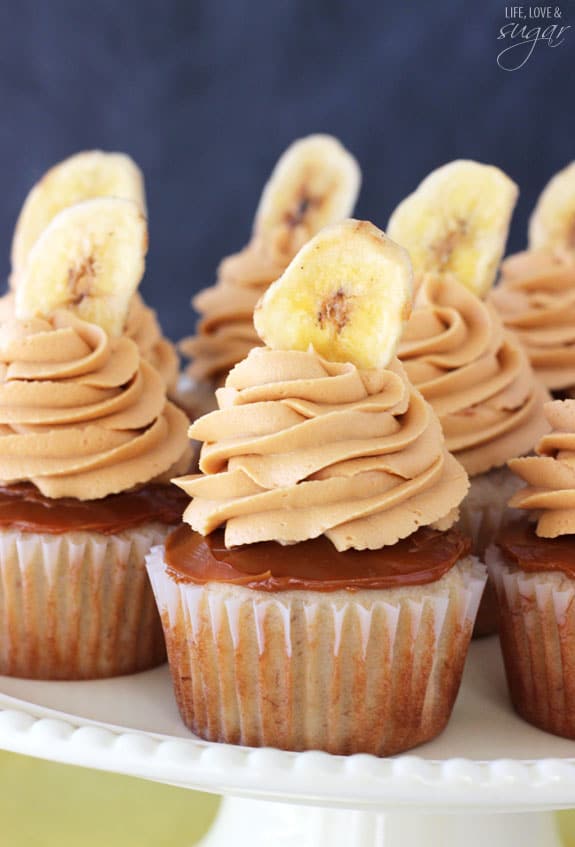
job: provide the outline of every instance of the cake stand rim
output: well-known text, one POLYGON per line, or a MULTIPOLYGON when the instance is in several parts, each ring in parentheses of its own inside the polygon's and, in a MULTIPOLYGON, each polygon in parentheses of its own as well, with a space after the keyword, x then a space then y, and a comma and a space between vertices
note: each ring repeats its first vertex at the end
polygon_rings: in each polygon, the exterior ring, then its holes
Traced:
POLYGON ((0 693, 0 749, 62 763, 98 769, 208 792, 298 803, 376 810, 403 807, 424 810, 530 811, 563 808, 575 805, 575 758, 508 759, 480 760, 458 758, 426 760, 411 753, 385 759, 368 755, 336 756, 318 751, 296 753, 269 748, 249 748, 130 729, 69 714, 0 693))

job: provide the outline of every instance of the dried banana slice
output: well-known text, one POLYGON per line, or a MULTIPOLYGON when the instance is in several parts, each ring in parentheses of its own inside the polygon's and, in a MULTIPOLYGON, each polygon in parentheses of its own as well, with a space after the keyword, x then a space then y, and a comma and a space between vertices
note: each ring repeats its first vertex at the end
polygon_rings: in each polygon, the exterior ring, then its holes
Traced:
POLYGON ((498 168, 471 161, 457 160, 437 169, 427 176, 414 192, 399 205, 390 218, 387 231, 390 237, 409 250, 416 277, 420 278, 426 273, 454 274, 463 284, 480 297, 484 297, 494 283, 498 267, 504 252, 511 218, 518 194, 516 184, 498 168))
POLYGON ((254 224, 254 238, 263 240, 271 257, 286 265, 302 246, 324 226, 341 221, 350 215, 356 202, 361 180, 360 169, 354 157, 333 136, 316 134, 301 139, 291 144, 278 161, 262 193, 254 224))
POLYGON ((109 153, 96 150, 79 153, 50 168, 30 191, 25 201, 16 224, 12 245, 11 259, 12 263, 12 284, 16 284, 31 248, 42 232, 60 211, 85 200, 106 196, 132 200, 146 215, 146 206, 143 176, 139 168, 129 156, 118 153, 109 153))
POLYGON ((127 314, 130 301, 140 282, 144 272, 147 247, 147 223, 140 207, 132 201, 106 197, 85 201, 70 207, 56 215, 32 247, 15 293, 16 316, 23 320, 38 316, 47 317, 59 308, 68 309, 84 320, 98 324, 114 337, 121 334, 127 314))
POLYGON ((311 346, 327 360, 342 362, 350 362, 363 369, 385 368, 395 353, 405 323, 410 315, 412 298, 412 268, 407 252, 369 222, 348 220, 324 229, 303 247, 277 281, 273 283, 258 303, 254 316, 255 327, 262 340, 273 349, 306 350, 311 346))
POLYGON ((575 252, 575 163, 574 161, 551 179, 541 194, 529 222, 529 247, 536 250, 541 249, 557 252, 575 252))

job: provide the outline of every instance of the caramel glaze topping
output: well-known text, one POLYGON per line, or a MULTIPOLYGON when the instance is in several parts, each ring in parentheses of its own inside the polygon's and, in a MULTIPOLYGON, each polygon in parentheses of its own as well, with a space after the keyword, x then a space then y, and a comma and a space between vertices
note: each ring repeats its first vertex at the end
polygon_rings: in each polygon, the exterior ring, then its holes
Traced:
POLYGON ((514 565, 527 572, 546 571, 560 571, 571 577, 575 577, 575 535, 566 535, 555 538, 543 538, 538 536, 535 531, 535 526, 526 519, 509 524, 497 537, 497 543, 509 563, 514 565))
POLYGON ((207 536, 194 532, 186 523, 169 534, 166 544, 165 559, 170 576, 177 581, 204 584, 208 582, 222 582, 262 591, 311 590, 325 592, 344 590, 384 589, 410 585, 422 585, 437 581, 460 559, 468 554, 471 546, 468 539, 455 530, 445 532, 424 528, 394 545, 377 550, 348 550, 340 553, 325 536, 291 545, 281 545, 275 542, 262 542, 229 549, 225 547, 223 530, 218 530, 207 536))
POLYGON ((151 522, 174 525, 180 522, 182 513, 188 502, 187 496, 173 485, 150 483, 132 491, 115 494, 96 500, 79 500, 72 498, 59 498, 55 499, 44 497, 30 482, 0 487, 0 528, 17 529, 26 532, 42 532, 56 535, 76 531, 93 531, 105 534, 113 534, 151 522))

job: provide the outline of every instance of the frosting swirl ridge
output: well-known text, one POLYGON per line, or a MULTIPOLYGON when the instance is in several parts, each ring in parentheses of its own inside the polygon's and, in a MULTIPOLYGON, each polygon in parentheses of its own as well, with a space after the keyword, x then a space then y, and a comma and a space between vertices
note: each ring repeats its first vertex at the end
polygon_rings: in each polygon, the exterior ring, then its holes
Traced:
POLYGON ((418 391, 410 385, 398 360, 382 371, 359 371, 354 365, 327 362, 314 352, 276 351, 256 347, 229 373, 225 386, 217 391, 219 409, 197 420, 189 430, 190 436, 204 442, 200 457, 201 475, 192 475, 176 481, 192 498, 183 519, 204 536, 225 523, 225 544, 229 547, 269 540, 289 545, 325 534, 339 551, 350 549, 374 549, 393 544, 425 525, 446 529, 457 519, 457 508, 468 488, 467 473, 446 450, 439 422, 418 391))
POLYGON ((142 355, 161 375, 170 394, 176 387, 179 369, 179 359, 173 343, 163 336, 156 312, 144 302, 140 294, 136 293, 132 299, 126 320, 125 334, 136 343, 142 355))
POLYGON ((537 521, 536 534, 542 537, 551 538, 575 533, 575 399, 551 401, 545 404, 544 410, 552 431, 541 439, 535 451, 538 455, 514 459, 509 462, 510 469, 525 481, 526 487, 519 489, 513 496, 508 505, 519 509, 530 510, 537 521))
POLYGON ((479 299, 452 276, 428 275, 422 280, 412 314, 401 341, 398 354, 410 379, 432 405, 440 419, 448 448, 472 476, 502 465, 512 456, 527 453, 548 428, 541 408, 548 395, 543 386, 536 380, 520 343, 511 332, 505 330, 493 307, 479 299))
POLYGON ((282 275, 286 265, 272 256, 261 239, 255 238, 241 251, 224 259, 219 266, 216 284, 199 292, 191 302, 200 315, 196 334, 181 341, 180 348, 183 354, 193 360, 186 370, 193 379, 212 380, 220 384, 230 368, 244 359, 252 348, 262 344, 253 327, 253 315, 257 302, 272 282, 282 275))
POLYGON ((575 389, 575 256, 572 254, 530 250, 511 256, 502 263, 500 284, 491 292, 491 300, 505 324, 517 334, 526 349, 536 374, 550 390, 575 389))
MULTIPOLYGON (((136 292, 131 300, 124 330, 125 334, 136 343, 143 358, 150 362, 163 378, 169 393, 175 389, 177 384, 179 368, 179 360, 174 344, 164 337, 155 310, 146 304, 140 294, 136 292)), ((0 323, 11 320, 15 320, 15 312, 14 293, 11 291, 0 297, 0 323)))
POLYGON ((50 320, 9 321, 0 325, 0 480, 4 483, 31 481, 47 498, 73 497, 81 500, 98 499, 162 477, 173 470, 183 470, 188 462, 187 417, 166 400, 165 385, 157 371, 141 357, 136 343, 127 336, 112 340, 99 326, 82 321, 67 311, 57 311, 50 320))

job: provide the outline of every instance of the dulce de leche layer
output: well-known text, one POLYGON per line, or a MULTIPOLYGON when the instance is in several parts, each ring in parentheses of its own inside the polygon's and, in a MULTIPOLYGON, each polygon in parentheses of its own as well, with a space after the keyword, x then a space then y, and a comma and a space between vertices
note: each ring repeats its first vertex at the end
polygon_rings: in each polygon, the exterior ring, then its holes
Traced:
POLYGON ((556 538, 541 538, 536 533, 534 525, 525 520, 511 524, 500 533, 497 539, 497 543, 508 561, 522 570, 527 572, 548 571, 560 571, 571 577, 575 577, 575 536, 569 535, 556 538))
POLYGON ((166 544, 165 559, 169 574, 177 581, 204 584, 210 582, 222 582, 262 591, 311 590, 325 592, 344 590, 384 589, 427 584, 438 580, 470 551, 470 541, 455 529, 445 532, 425 528, 393 546, 375 550, 349 550, 339 553, 325 536, 292 545, 282 545, 275 542, 264 542, 230 549, 226 548, 222 530, 203 537, 184 523, 169 535, 166 544))
POLYGON ((57 535, 73 531, 92 531, 107 534, 113 534, 148 523, 177 524, 187 503, 187 497, 172 484, 148 484, 136 490, 113 495, 97 500, 79 500, 72 498, 62 498, 56 499, 44 497, 33 484, 24 483, 10 486, 0 486, 0 528, 15 529, 26 532, 39 532, 57 535))

